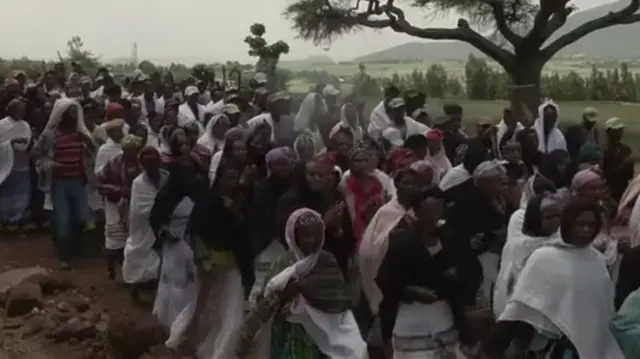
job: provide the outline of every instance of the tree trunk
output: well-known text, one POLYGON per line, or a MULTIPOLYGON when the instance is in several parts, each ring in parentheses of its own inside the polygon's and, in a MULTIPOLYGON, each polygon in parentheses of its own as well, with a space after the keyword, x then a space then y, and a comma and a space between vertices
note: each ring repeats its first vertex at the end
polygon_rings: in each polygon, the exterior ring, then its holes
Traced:
POLYGON ((532 125, 537 115, 537 109, 540 104, 541 100, 540 77, 541 79, 542 66, 535 61, 528 60, 524 61, 517 61, 515 67, 508 72, 512 81, 512 86, 510 86, 510 99, 513 109, 519 118, 523 119, 522 122, 527 127, 532 125), (525 107, 530 113, 525 113, 525 107))

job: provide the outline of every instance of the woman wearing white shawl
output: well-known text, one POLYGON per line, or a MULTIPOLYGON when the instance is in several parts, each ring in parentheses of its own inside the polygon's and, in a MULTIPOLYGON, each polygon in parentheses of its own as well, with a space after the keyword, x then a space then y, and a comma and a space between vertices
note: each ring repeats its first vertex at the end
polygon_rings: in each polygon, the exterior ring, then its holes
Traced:
POLYGON ((351 300, 348 287, 335 258, 329 253, 322 250, 324 239, 324 223, 319 213, 307 208, 302 208, 293 212, 287 220, 285 228, 285 237, 289 250, 273 264, 271 278, 265 286, 263 299, 249 316, 245 322, 237 348, 238 356, 243 358, 253 351, 256 358, 293 359, 302 358, 363 359, 367 358, 367 348, 351 311, 351 300))
POLYGON ((210 154, 212 155, 219 151, 221 151, 225 144, 224 136, 230 125, 228 118, 224 114, 214 115, 209 121, 202 136, 197 140, 197 144, 202 146, 209 150, 210 154))
POLYGON ((22 119, 25 113, 25 103, 18 99, 12 99, 7 106, 8 116, 0 120, 0 223, 10 226, 22 224, 26 218, 31 198, 31 186, 32 180, 29 169, 29 155, 28 148, 31 142, 32 133, 29 124, 22 119))
POLYGON ((427 146, 427 152, 426 159, 432 163, 435 169, 434 183, 439 186, 441 180, 452 167, 451 163, 447 157, 442 143, 444 138, 444 134, 441 130, 433 129, 426 132, 427 146))
POLYGON ((590 245, 601 228, 600 209, 595 202, 577 200, 570 203, 564 210, 561 222, 561 232, 562 242, 536 249, 527 260, 515 283, 510 299, 493 330, 490 338, 485 343, 482 357, 491 358, 501 357, 512 342, 525 342, 528 348, 518 348, 526 353, 546 357, 552 351, 558 350, 561 357, 576 357, 588 359, 623 359, 624 357, 609 328, 610 322, 615 313, 613 304, 614 288, 603 257, 590 245), (547 343, 536 343, 535 340, 545 338, 547 343), (533 341, 529 340, 532 333, 539 334, 533 341))
POLYGON ((162 325, 169 329, 169 337, 164 344, 169 348, 177 349, 183 339, 185 333, 195 313, 198 298, 199 282, 193 251, 187 242, 183 240, 193 205, 193 201, 189 197, 185 197, 178 205, 171 216, 171 220, 166 230, 171 232, 172 236, 179 240, 163 243, 161 257, 160 279, 152 313, 162 325))
POLYGON ((544 194, 534 196, 527 204, 522 225, 512 229, 510 220, 505 246, 503 247, 498 275, 495 285, 493 297, 493 310, 495 317, 499 317, 507 302, 509 295, 526 259, 538 248, 549 243, 560 240, 558 229, 560 222, 560 207, 562 200, 558 195, 544 194))
POLYGON ((538 150, 544 153, 550 153, 553 151, 558 149, 567 150, 566 142, 563 134, 558 127, 559 109, 558 105, 549 100, 541 104, 538 109, 538 116, 534 122, 533 128, 535 130, 539 140, 538 150))
POLYGON ((111 160, 121 153, 122 148, 120 143, 125 134, 124 129, 125 122, 121 119, 116 119, 105 123, 102 126, 107 134, 108 138, 106 142, 98 150, 96 157, 94 171, 96 173, 102 170, 103 167, 111 160))
POLYGON ((503 143, 515 139, 515 135, 520 131, 525 128, 520 121, 515 121, 513 111, 508 108, 503 111, 503 117, 497 126, 496 139, 498 150, 502 148, 503 143), (508 133, 510 134, 510 138, 504 138, 508 133))
POLYGON ((299 132, 306 129, 312 133, 316 148, 324 148, 324 144, 319 129, 318 122, 327 115, 328 111, 327 105, 321 95, 315 92, 310 92, 302 102, 294 120, 294 131, 299 132))
POLYGON ((363 138, 363 130, 360 124, 360 119, 358 116, 357 110, 354 105, 350 103, 346 103, 341 107, 340 112, 340 121, 332 129, 329 137, 333 136, 340 128, 348 128, 351 132, 353 134, 354 142, 361 141, 363 138))
POLYGON ((131 197, 129 205, 129 233, 124 250, 124 261, 122 267, 122 275, 125 283, 134 284, 149 282, 158 278, 160 263, 160 257, 153 248, 156 238, 149 224, 149 215, 159 188, 164 182, 168 174, 159 169, 160 161, 160 155, 154 148, 148 147, 140 151, 139 159, 144 171, 133 181, 131 189, 131 197))

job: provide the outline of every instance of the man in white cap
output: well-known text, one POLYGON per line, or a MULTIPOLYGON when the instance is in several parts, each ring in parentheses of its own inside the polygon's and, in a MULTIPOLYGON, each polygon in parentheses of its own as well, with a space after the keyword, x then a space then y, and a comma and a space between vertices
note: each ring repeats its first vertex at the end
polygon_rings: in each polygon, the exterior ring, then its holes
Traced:
POLYGON ((271 127, 271 141, 277 146, 281 146, 292 145, 295 138, 295 134, 293 120, 291 116, 291 95, 285 91, 281 91, 269 95, 267 99, 267 112, 262 113, 250 119, 247 124, 250 130, 254 130, 260 124, 265 123, 271 127))
POLYGON ((616 202, 619 202, 630 181, 634 176, 634 161, 632 157, 632 151, 630 147, 622 142, 625 126, 619 117, 614 117, 607 120, 604 125, 606 140, 604 147, 602 159, 602 165, 603 173, 611 196, 616 202))
POLYGON ((567 150, 573 158, 577 157, 580 149, 587 141, 599 144, 599 134, 597 124, 599 118, 599 114, 598 110, 592 107, 588 107, 583 110, 582 122, 567 127, 565 134, 565 138, 567 145, 567 150))
POLYGON ((193 122, 198 123, 201 130, 205 120, 205 107, 198 103, 200 92, 196 86, 187 86, 184 92, 186 101, 178 107, 178 122, 179 126, 184 127, 193 122))
POLYGON ((393 127, 399 131, 403 142, 410 136, 416 134, 424 134, 431 129, 423 124, 418 122, 406 115, 406 105, 405 100, 401 97, 396 97, 388 102, 386 111, 387 115, 391 121, 389 127, 393 127))

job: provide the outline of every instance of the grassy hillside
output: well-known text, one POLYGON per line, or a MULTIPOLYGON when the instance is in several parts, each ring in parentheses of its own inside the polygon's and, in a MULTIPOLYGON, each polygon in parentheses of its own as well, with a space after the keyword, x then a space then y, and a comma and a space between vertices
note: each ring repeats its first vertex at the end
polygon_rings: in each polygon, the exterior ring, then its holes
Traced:
MULTIPOLYGON (((561 51, 559 56, 581 56, 592 59, 606 59, 611 58, 626 59, 640 57, 640 48, 637 34, 640 34, 640 23, 635 24, 614 26, 591 34, 561 51)), ((431 62, 449 60, 462 60, 467 58, 469 54, 479 55, 480 53, 468 44, 456 41, 425 41, 421 42, 410 42, 374 53, 358 57, 354 61, 367 63, 376 62, 383 62, 426 61, 431 62)), ((575 28, 585 22, 601 16, 609 12, 621 9, 630 0, 622 0, 615 3, 603 5, 576 13, 570 17, 565 25, 556 34, 551 40, 575 28)))

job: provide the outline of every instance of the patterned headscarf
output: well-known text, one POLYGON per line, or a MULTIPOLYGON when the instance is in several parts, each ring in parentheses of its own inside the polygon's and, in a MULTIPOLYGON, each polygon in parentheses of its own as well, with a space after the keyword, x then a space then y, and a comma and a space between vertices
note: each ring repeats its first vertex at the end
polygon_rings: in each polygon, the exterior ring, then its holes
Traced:
POLYGON ((579 191, 584 187, 589 184, 596 182, 602 182, 602 177, 600 171, 597 167, 592 167, 580 171, 576 173, 572 180, 571 184, 571 188, 574 192, 579 191))
POLYGON ((363 142, 359 141, 354 144, 353 148, 349 151, 349 153, 348 157, 350 161, 354 160, 357 156, 362 155, 374 156, 372 149, 363 142))
POLYGON ((429 185, 433 183, 434 177, 435 172, 433 163, 429 161, 425 160, 419 160, 413 163, 408 167, 415 171, 419 179, 426 181, 429 185))
POLYGON ((282 146, 284 147, 278 147, 270 150, 265 156, 265 162, 267 167, 271 167, 274 163, 286 161, 292 163, 295 161, 295 155, 292 149, 288 147, 282 146))
MULTIPOLYGON (((317 212, 308 208, 302 208, 293 212, 288 219, 285 226, 285 239, 288 246, 295 255, 297 260, 299 261, 305 258, 298 246, 296 240, 296 230, 302 225, 313 223, 317 223, 322 225, 322 239, 317 251, 311 255, 317 255, 320 251, 324 243, 324 228, 325 226, 321 215, 317 212)), ((296 271, 298 275, 302 276, 312 269, 316 260, 313 260, 313 263, 310 263, 306 266, 304 266, 296 271)))
POLYGON ((315 141, 312 133, 308 130, 303 130, 297 137, 293 145, 294 152, 300 159, 300 153, 302 149, 310 149, 314 155, 317 151, 315 144, 315 141))

